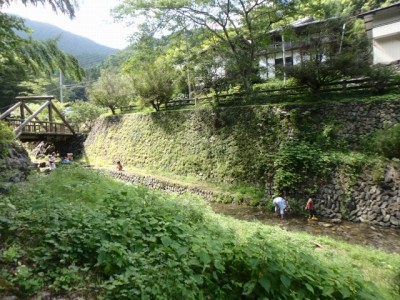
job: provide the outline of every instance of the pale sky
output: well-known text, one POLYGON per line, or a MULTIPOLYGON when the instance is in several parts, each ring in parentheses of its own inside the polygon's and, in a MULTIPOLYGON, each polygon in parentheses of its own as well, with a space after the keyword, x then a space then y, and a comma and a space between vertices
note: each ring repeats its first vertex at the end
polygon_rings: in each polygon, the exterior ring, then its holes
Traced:
POLYGON ((79 7, 76 11, 75 18, 71 20, 66 16, 60 13, 56 14, 48 5, 44 6, 40 5, 36 7, 32 5, 25 6, 19 1, 12 1, 8 8, 5 4, 2 10, 3 12, 17 15, 24 18, 51 24, 70 32, 90 39, 100 44, 114 48, 122 49, 128 46, 128 36, 133 33, 133 28, 129 29, 124 23, 114 23, 110 13, 111 9, 122 0, 79 0, 79 7))

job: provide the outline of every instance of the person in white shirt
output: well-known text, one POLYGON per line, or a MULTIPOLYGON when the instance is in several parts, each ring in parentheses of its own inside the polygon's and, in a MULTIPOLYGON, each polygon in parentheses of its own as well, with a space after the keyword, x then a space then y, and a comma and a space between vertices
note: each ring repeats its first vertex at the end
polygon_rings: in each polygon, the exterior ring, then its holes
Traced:
POLYGON ((50 170, 54 170, 56 168, 55 159, 56 161, 55 154, 56 153, 51 153, 53 154, 49 155, 48 159, 50 170))
POLYGON ((273 199, 273 203, 275 208, 275 212, 277 215, 278 217, 280 214, 280 218, 283 219, 284 217, 285 207, 286 209, 287 205, 286 200, 282 197, 276 197, 273 199))

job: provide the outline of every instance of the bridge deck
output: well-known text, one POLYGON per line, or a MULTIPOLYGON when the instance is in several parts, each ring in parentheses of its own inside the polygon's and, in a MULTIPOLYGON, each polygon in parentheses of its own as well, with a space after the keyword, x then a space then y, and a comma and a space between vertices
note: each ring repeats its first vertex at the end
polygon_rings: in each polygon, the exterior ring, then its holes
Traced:
MULTIPOLYGON (((74 134, 68 126, 62 123, 51 122, 43 121, 31 121, 26 124, 22 129, 20 134, 18 138, 22 141, 36 141, 52 139, 62 139, 70 137, 75 135, 75 133, 78 131, 76 127, 74 134)), ((5 121, 8 122, 9 126, 14 129, 18 128, 22 124, 23 120, 7 118, 5 121)))
MULTIPOLYGON (((31 121, 24 126, 22 130, 22 134, 47 134, 58 135, 56 134, 63 135, 74 135, 70 128, 63 123, 50 122, 44 121, 31 121)), ((22 124, 24 120, 18 119, 14 119, 8 118, 6 120, 11 128, 18 128, 22 124)))
POLYGON ((14 131, 15 135, 15 139, 18 138, 22 140, 39 140, 46 139, 50 137, 63 137, 74 136, 77 131, 77 127, 70 125, 66 119, 52 102, 53 96, 30 96, 28 97, 17 97, 16 99, 20 101, 14 105, 5 112, 0 115, 0 120, 5 120, 14 131), (38 110, 34 112, 27 106, 26 101, 42 101, 45 100, 46 102, 40 106, 38 110), (39 113, 45 110, 46 108, 48 112, 48 121, 41 121, 38 117, 39 113), (55 122, 55 118, 52 116, 54 111, 63 122, 55 122), (18 110, 19 112, 19 116, 14 116, 18 110))

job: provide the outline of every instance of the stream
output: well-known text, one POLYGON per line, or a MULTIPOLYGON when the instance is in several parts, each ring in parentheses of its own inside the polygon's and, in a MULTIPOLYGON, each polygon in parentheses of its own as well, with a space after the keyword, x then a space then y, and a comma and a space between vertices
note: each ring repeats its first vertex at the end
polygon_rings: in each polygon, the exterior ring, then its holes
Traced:
MULTIPOLYGON (((257 207, 234 204, 228 204, 208 202, 212 209, 217 213, 231 216, 237 219, 249 221, 257 221, 267 225, 278 226, 287 231, 298 231, 306 232, 313 235, 327 236, 337 240, 341 240, 350 243, 375 248, 390 253, 400 253, 400 229, 390 228, 363 223, 359 223, 343 221, 339 224, 334 224, 328 219, 321 218, 317 221, 307 221, 307 217, 299 217, 289 216, 282 220, 274 216, 273 212, 264 207, 257 207)), ((127 178, 117 178, 128 183, 127 178)), ((109 173, 111 176, 115 177, 115 174, 109 173)))
POLYGON ((326 236, 351 243, 376 248, 388 252, 400 253, 400 229, 382 227, 364 223, 356 223, 343 221, 339 224, 330 223, 330 220, 321 218, 317 221, 307 221, 307 217, 293 217, 289 216, 283 220, 275 217, 273 213, 265 208, 259 207, 254 207, 232 204, 210 203, 210 205, 215 212, 233 217, 237 219, 249 221, 258 221, 268 225, 278 226, 288 231, 306 232, 315 235, 326 236))

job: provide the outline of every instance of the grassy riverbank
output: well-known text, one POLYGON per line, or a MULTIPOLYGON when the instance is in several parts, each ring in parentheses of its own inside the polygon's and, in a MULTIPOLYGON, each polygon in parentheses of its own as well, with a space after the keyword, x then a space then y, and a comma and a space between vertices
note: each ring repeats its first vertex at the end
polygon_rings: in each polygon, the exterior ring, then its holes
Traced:
POLYGON ((214 214, 203 201, 188 195, 182 197, 172 196, 117 182, 93 171, 73 166, 63 166, 48 175, 33 175, 29 182, 16 185, 9 195, 0 197, 1 214, 0 219, 0 297, 11 295, 25 299, 29 297, 43 298, 86 299, 256 299, 262 297, 273 299, 393 299, 399 298, 400 256, 299 233, 290 233, 275 227, 240 221, 214 214))

